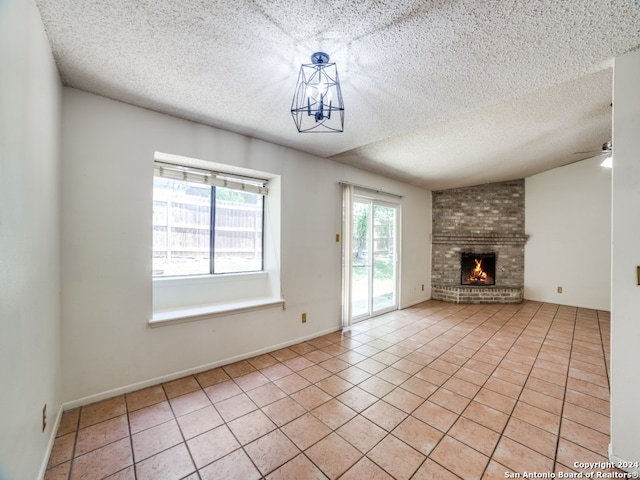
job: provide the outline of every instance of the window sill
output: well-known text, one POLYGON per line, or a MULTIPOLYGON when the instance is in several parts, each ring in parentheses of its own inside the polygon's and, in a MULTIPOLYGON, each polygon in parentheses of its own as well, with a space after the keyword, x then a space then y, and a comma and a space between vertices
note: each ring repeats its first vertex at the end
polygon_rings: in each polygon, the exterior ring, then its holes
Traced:
POLYGON ((280 306, 284 306, 285 300, 281 298, 273 297, 259 298, 227 303, 212 305, 158 311, 153 314, 152 319, 147 323, 151 327, 159 327, 200 320, 202 319, 248 312, 252 311, 280 306))
POLYGON ((195 285, 204 283, 238 281, 246 281, 246 279, 257 278, 267 278, 268 274, 264 271, 257 271, 253 272, 237 272, 217 274, 188 275, 180 276, 157 276, 152 278, 153 284, 161 287, 168 286, 182 285, 186 284, 191 285, 195 285))

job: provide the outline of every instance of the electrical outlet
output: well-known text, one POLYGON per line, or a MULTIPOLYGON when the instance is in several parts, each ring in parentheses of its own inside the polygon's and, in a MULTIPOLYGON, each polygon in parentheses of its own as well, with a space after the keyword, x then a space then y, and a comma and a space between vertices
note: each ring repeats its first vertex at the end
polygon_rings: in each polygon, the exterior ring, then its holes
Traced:
POLYGON ((339 243, 340 241, 340 234, 336 234, 336 243, 339 243))
POLYGON ((561 294, 563 290, 562 287, 563 286, 558 286, 557 289, 557 293, 561 294))
POLYGON ((42 411, 42 431, 44 432, 46 428, 47 423, 46 422, 46 415, 47 405, 45 404, 42 411))
POLYGON ((421 289, 423 292, 424 290, 424 284, 422 284, 421 289))
POLYGON ((307 321, 307 317, 306 313, 302 313, 302 323, 306 323, 307 321))

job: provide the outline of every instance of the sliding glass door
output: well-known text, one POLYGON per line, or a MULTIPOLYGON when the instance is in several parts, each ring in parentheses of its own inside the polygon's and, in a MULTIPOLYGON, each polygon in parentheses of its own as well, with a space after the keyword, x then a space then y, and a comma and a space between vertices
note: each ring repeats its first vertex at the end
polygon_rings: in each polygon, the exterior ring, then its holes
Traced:
POLYGON ((352 286, 352 318, 357 321, 397 308, 397 205, 361 197, 355 195, 352 208, 352 272, 351 276, 352 286))

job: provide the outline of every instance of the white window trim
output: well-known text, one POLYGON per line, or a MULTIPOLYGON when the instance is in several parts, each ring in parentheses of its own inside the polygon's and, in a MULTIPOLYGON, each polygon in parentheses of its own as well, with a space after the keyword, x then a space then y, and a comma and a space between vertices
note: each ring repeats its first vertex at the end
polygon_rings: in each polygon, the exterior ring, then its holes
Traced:
POLYGON ((265 197, 265 246, 270 243, 263 253, 263 271, 250 272, 162 277, 152 277, 153 293, 153 313, 147 324, 151 327, 165 326, 276 307, 280 306, 284 308, 285 302, 280 283, 280 186, 280 176, 263 172, 159 152, 155 152, 155 161, 166 161, 199 169, 223 171, 246 177, 263 178, 270 183, 269 200, 265 197), (181 297, 183 292, 191 294, 195 288, 201 290, 200 298, 196 295, 186 301, 181 297), (250 289, 240 285, 249 283, 250 289), (220 289, 228 292, 220 294, 220 289), (233 284, 241 284, 236 288, 233 284))

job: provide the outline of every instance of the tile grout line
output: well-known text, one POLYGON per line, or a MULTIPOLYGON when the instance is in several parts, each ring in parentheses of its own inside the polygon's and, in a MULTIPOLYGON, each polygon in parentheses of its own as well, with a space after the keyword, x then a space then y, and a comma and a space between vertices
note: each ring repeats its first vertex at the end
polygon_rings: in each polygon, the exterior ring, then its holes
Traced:
POLYGON ((74 434, 74 439, 73 446, 70 463, 70 466, 68 474, 68 480, 71 480, 74 464, 75 466, 75 456, 77 444, 80 428, 80 423, 82 412, 83 407, 80 407, 78 411, 78 417, 76 421, 76 428, 74 434))
POLYGON ((133 435, 131 429, 131 424, 129 414, 129 406, 126 395, 124 395, 124 399, 126 415, 127 419, 127 427, 129 434, 129 441, 131 450, 132 462, 132 471, 133 469, 134 480, 137 480, 137 473, 135 453, 133 442, 133 435))
POLYGON ((573 320, 573 327, 571 341, 571 345, 569 351, 569 356, 566 375, 564 390, 563 394, 562 405, 560 413, 560 422, 558 426, 558 431, 557 435, 555 452, 553 462, 553 471, 557 470, 558 460, 558 453, 560 444, 562 424, 563 422, 568 386, 569 376, 571 365, 571 359, 573 355, 573 348, 576 334, 578 313, 577 308, 573 320))
MULTIPOLYGON (((175 421, 177 427, 181 437, 185 448, 187 451, 190 458, 195 469, 195 473, 200 477, 198 468, 190 448, 189 448, 188 444, 181 427, 178 421, 178 416, 177 416, 164 385, 165 384, 161 384, 161 386, 167 400, 166 400, 172 413, 173 417, 173 421, 175 421)), ((209 402, 211 403, 209 398, 204 391, 200 383, 195 376, 196 375, 191 375, 194 379, 209 402)), ((165 451, 175 447, 175 445, 162 450, 165 451)), ((137 478, 137 467, 136 470, 136 480, 137 478)), ((161 452, 153 454, 156 455, 161 452)), ((182 378, 188 378, 188 376, 182 378)), ((188 393, 193 393, 192 391, 188 393)), ((177 398, 176 396, 172 398, 177 398)))
POLYGON ((597 322, 598 326, 598 330, 600 334, 600 342, 602 349, 603 358, 605 369, 605 374, 607 378, 607 385, 610 393, 611 388, 610 379, 610 359, 607 354, 607 350, 604 344, 604 339, 602 333, 602 321, 603 321, 600 317, 600 311, 596 309, 597 322))

